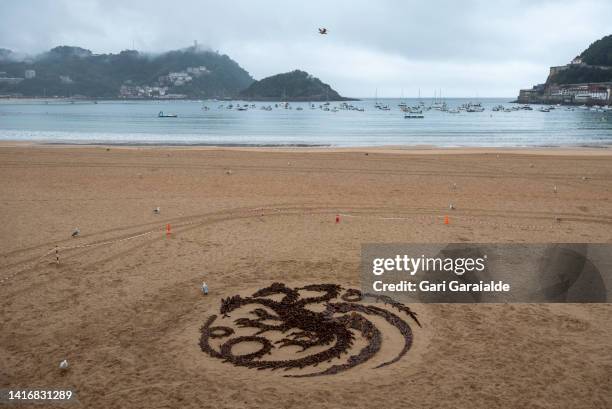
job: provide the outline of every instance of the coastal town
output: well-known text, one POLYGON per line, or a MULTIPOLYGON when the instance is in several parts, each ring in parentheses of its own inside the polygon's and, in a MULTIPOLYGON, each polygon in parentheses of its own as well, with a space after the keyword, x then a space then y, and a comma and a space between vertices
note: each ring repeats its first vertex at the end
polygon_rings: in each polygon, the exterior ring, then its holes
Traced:
MULTIPOLYGON (((206 66, 199 66, 195 67, 189 67, 182 71, 170 72, 166 75, 160 76, 150 85, 136 85, 130 80, 126 80, 119 90, 118 98, 123 99, 181 99, 186 98, 186 94, 174 93, 169 92, 171 88, 187 85, 196 78, 206 75, 210 73, 206 66)), ((35 79, 37 74, 35 69, 25 69, 22 77, 16 77, 10 76, 4 71, 0 71, 0 84, 17 85, 25 81, 35 79)), ((75 82, 69 75, 60 75, 56 78, 61 84, 68 85, 75 82)), ((78 99, 78 94, 72 97, 78 99)), ((8 95, 14 97, 19 95, 8 95)))
POLYGON ((119 93, 119 97, 125 99, 181 99, 186 97, 186 94, 173 93, 169 93, 170 87, 178 87, 187 85, 194 79, 210 73, 206 66, 199 66, 197 67, 188 67, 183 71, 175 72, 171 72, 166 75, 160 76, 154 84, 150 85, 132 85, 132 81, 128 80, 121 86, 119 93))
POLYGON ((546 83, 536 85, 528 89, 520 89, 517 102, 525 104, 531 103, 548 104, 585 105, 589 106, 598 105, 602 106, 612 104, 612 81, 600 82, 591 82, 559 84, 553 81, 554 78, 565 71, 570 70, 588 69, 595 70, 604 70, 612 72, 612 66, 589 65, 583 61, 582 57, 576 56, 569 64, 558 66, 551 66, 546 83))
POLYGON ((24 71, 24 77, 15 77, 9 76, 7 72, 3 71, 0 71, 0 84, 6 84, 15 85, 20 83, 26 79, 32 79, 36 77, 36 70, 29 69, 24 71))

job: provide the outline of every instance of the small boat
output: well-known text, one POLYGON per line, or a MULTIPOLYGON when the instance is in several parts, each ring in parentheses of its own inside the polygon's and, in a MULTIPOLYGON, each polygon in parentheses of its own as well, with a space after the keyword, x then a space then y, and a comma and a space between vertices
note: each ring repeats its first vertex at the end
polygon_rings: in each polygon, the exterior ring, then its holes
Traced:
POLYGON ((467 107, 466 112, 474 113, 477 112, 483 112, 486 110, 478 104, 474 104, 467 107))
POLYGON ((420 119, 424 118, 424 115, 417 115, 412 114, 408 115, 404 115, 404 118, 407 119, 420 119))
POLYGON ((166 114, 162 111, 160 111, 158 115, 159 118, 177 118, 178 116, 177 114, 173 114, 173 113, 166 114))

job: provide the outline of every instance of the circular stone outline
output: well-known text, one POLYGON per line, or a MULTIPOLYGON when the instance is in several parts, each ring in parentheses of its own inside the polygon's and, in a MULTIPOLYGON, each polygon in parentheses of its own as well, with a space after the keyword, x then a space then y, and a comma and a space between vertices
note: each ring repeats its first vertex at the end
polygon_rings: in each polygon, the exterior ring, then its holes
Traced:
POLYGON ((342 300, 348 302, 357 302, 362 301, 363 297, 361 291, 356 289, 348 289, 341 297, 342 300))
POLYGON ((223 326, 216 326, 214 327, 209 327, 208 330, 209 337, 213 339, 219 338, 223 338, 231 335, 235 332, 232 328, 223 326), (224 333, 219 334, 218 331, 222 331, 224 333))
POLYGON ((229 340, 220 346, 220 351, 223 356, 229 358, 233 361, 250 361, 257 358, 260 358, 269 353, 272 349, 273 345, 268 339, 258 336, 241 336, 229 340), (262 346, 260 350, 244 355, 234 355, 232 352, 232 348, 236 345, 244 342, 259 342, 262 346))

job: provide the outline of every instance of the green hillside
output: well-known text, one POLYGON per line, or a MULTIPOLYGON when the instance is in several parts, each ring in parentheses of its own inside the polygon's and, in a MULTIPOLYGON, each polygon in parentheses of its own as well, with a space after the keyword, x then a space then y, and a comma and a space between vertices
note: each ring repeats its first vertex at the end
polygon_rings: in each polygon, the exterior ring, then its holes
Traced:
POLYGON ((303 71, 296 70, 291 72, 274 75, 255 82, 239 95, 243 98, 253 100, 319 101, 329 101, 350 100, 341 96, 327 84, 303 71))
POLYGON ((254 82, 250 75, 228 56, 210 51, 201 51, 193 47, 154 55, 145 54, 130 50, 123 51, 117 54, 94 54, 89 50, 77 47, 61 46, 22 62, 9 58, 13 54, 7 49, 0 54, 0 72, 5 72, 4 77, 24 77, 25 70, 35 70, 36 76, 30 79, 25 79, 18 84, 8 84, 0 81, 0 94, 20 94, 24 96, 69 96, 80 95, 88 97, 113 98, 117 97, 123 84, 132 87, 145 86, 164 86, 168 88, 166 93, 181 94, 194 98, 233 97, 254 82), (172 83, 159 78, 174 72, 183 72, 191 67, 205 67, 192 76, 188 83, 172 83))
POLYGON ((585 50, 580 54, 583 64, 575 64, 549 78, 547 83, 565 84, 612 81, 612 69, 607 69, 604 67, 612 67, 612 35, 608 35, 594 42, 585 50))
POLYGON ((551 78, 548 82, 559 84, 591 83, 612 81, 612 69, 604 69, 586 66, 572 66, 558 73, 551 78))
POLYGON ((608 35, 596 41, 589 46, 586 50, 582 52, 581 56, 583 60, 586 64, 592 65, 605 66, 612 66, 612 35, 608 35))

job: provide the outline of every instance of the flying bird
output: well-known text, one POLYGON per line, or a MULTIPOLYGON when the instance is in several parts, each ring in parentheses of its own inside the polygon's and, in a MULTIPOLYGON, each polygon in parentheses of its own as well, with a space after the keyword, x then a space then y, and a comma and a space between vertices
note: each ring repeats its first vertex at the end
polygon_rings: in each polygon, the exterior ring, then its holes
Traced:
POLYGON ((80 229, 77 227, 72 233, 72 237, 77 237, 80 233, 80 229))
POLYGON ((318 29, 319 33, 319 34, 324 35, 328 34, 327 33, 327 28, 320 28, 318 29))

